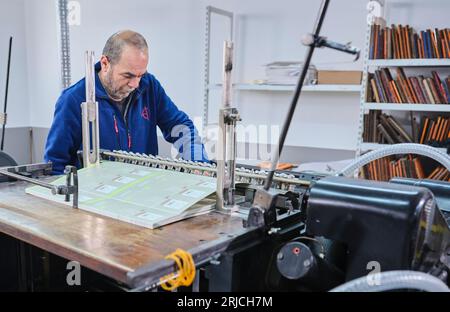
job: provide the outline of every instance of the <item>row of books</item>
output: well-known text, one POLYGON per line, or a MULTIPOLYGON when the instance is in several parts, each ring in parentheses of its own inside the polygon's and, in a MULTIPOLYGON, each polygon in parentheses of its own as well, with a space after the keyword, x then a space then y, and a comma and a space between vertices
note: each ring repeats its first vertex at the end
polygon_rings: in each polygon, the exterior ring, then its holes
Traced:
POLYGON ((370 59, 400 59, 423 58, 450 58, 450 29, 429 29, 421 31, 418 34, 411 26, 396 25, 392 24, 391 27, 384 27, 385 22, 381 20, 381 23, 372 24, 371 29, 371 34, 369 56, 370 59))
POLYGON ((395 177, 422 179, 432 179, 444 181, 450 181, 450 172, 445 167, 439 166, 434 169, 431 173, 426 174, 423 168, 423 166, 419 157, 414 157, 410 155, 396 159, 393 157, 387 157, 376 160, 363 167, 361 171, 361 176, 366 179, 380 181, 388 181, 395 177))
POLYGON ((421 121, 421 125, 418 138, 418 143, 425 144, 437 147, 443 147, 450 146, 450 117, 439 116, 434 118, 430 118, 424 116, 421 121))
POLYGON ((380 111, 370 111, 369 114, 364 115, 364 126, 363 141, 368 142, 384 144, 411 143, 417 143, 429 145, 434 147, 443 148, 450 146, 450 117, 442 116, 430 117, 422 116, 420 126, 418 130, 415 116, 411 122, 412 135, 410 135, 396 118, 380 111))
POLYGON ((445 181, 449 181, 450 183, 450 174, 448 170, 445 167, 439 166, 435 168, 435 169, 427 178, 427 179, 431 179, 445 181))
POLYGON ((373 73, 369 73, 368 79, 369 83, 367 97, 367 102, 386 103, 411 103, 434 104, 450 104, 450 75, 442 80, 437 71, 431 71, 431 77, 425 77, 421 75, 414 77, 407 77, 402 67, 395 68, 395 80, 392 72, 387 68, 381 68, 373 73))

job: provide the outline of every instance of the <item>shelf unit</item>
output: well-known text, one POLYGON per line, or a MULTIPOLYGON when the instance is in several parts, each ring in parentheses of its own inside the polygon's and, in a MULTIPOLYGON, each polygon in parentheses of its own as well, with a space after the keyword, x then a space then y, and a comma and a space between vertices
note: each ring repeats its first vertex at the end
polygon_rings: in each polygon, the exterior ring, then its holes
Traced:
MULTIPOLYGON (((413 118, 414 112, 428 112, 432 114, 441 113, 446 116, 450 113, 450 104, 427 104, 405 103, 373 103, 368 101, 368 95, 371 84, 369 80, 369 74, 382 67, 387 68, 399 67, 404 68, 409 68, 416 72, 427 72, 427 76, 433 70, 441 70, 445 67, 450 69, 450 59, 369 59, 371 40, 371 24, 368 23, 366 34, 366 42, 364 54, 363 76, 360 97, 360 110, 356 156, 358 156, 367 151, 380 149, 391 145, 385 144, 363 142, 364 136, 364 130, 365 114, 371 111, 386 111, 394 113, 404 112, 410 114, 409 118, 413 118)), ((400 160, 389 163, 389 168, 377 169, 380 166, 385 166, 381 160, 377 163, 372 163, 373 167, 366 167, 365 172, 369 178, 380 177, 380 171, 389 172, 388 176, 395 175, 395 170, 399 170, 400 160)), ((447 153, 449 149, 445 148, 437 148, 440 152, 447 153)), ((407 162, 401 161, 402 166, 407 166, 407 162)), ((404 172, 408 172, 409 169, 403 168, 404 172)), ((414 174, 418 174, 416 170, 414 174)))
MULTIPOLYGON (((367 65, 371 67, 377 67, 381 66, 386 67, 445 67, 450 66, 450 59, 371 59, 367 61, 367 65)), ((369 35, 370 37, 370 32, 369 35)))
POLYGON ((418 111, 439 112, 450 112, 450 104, 426 104, 404 103, 363 103, 364 110, 379 110, 402 111, 418 111))
MULTIPOLYGON (((254 91, 271 91, 294 92, 296 85, 282 85, 260 84, 247 84, 244 83, 240 84, 233 84, 233 90, 254 91)), ((308 92, 360 92, 361 88, 361 85, 305 85, 302 90, 308 92)), ((221 89, 223 85, 219 84, 212 84, 208 86, 210 90, 221 89)))
MULTIPOLYGON (((364 55, 363 75, 361 92, 360 97, 360 112, 358 134, 358 141, 356 153, 357 157, 363 152, 368 150, 377 149, 387 145, 384 144, 370 143, 363 142, 364 124, 364 115, 371 110, 395 111, 414 112, 431 112, 450 113, 450 104, 425 104, 403 103, 371 103, 367 102, 367 98, 369 71, 371 69, 379 67, 393 67, 416 68, 450 67, 450 59, 369 59, 369 54, 370 44, 371 26, 368 22, 366 33, 366 41, 364 55)), ((441 148, 441 150, 446 152, 447 148, 441 148)))

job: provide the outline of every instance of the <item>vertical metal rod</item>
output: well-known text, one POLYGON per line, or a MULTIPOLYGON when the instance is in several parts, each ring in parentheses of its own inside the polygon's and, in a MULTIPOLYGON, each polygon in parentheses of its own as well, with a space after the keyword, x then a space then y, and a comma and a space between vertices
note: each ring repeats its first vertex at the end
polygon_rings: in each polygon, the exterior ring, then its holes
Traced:
POLYGON ((207 132, 208 121, 209 113, 209 105, 210 71, 210 55, 211 33, 211 11, 209 5, 206 10, 206 19, 205 50, 205 57, 204 72, 205 76, 204 85, 204 100, 203 122, 202 126, 203 130, 202 134, 203 138, 206 138, 207 132))
POLYGON ((217 180, 216 197, 217 195, 216 203, 217 209, 222 210, 224 207, 224 200, 225 178, 225 138, 224 127, 225 127, 223 119, 224 118, 222 109, 219 114, 219 123, 217 149, 217 180))
POLYGON ((34 150, 34 138, 33 127, 30 127, 29 130, 29 146, 30 152, 29 159, 29 163, 32 164, 34 159, 34 153, 33 148, 34 150))
POLYGON ((94 59, 94 52, 92 51, 86 51, 85 58, 85 68, 86 82, 85 80, 86 86, 86 101, 87 103, 91 103, 95 102, 95 92, 94 59))
MULTIPOLYGON (((271 169, 268 174, 264 187, 265 190, 268 191, 272 183, 274 175, 279 159, 281 153, 284 146, 285 141, 297 104, 304 82, 311 60, 313 53, 315 49, 315 45, 313 44, 309 46, 307 54, 304 61, 302 70, 288 113, 282 129, 277 149, 273 152, 271 169)), ((326 13, 330 0, 323 0, 321 6, 318 17, 313 34, 314 34, 316 38, 319 36, 320 32, 326 13)))
POLYGON ((100 159, 99 152, 99 134, 98 111, 98 104, 95 99, 95 81, 94 58, 94 51, 87 51, 85 55, 85 66, 86 76, 85 80, 86 88, 86 102, 81 104, 82 110, 82 125, 83 147, 83 157, 84 167, 86 167, 99 164, 100 159), (92 146, 90 145, 92 140, 92 146))
POLYGON ((222 108, 231 108, 231 101, 232 97, 231 92, 231 73, 233 66, 232 58, 233 48, 233 43, 229 41, 225 41, 223 51, 224 59, 223 82, 222 106, 222 108))
POLYGON ((71 85, 71 70, 70 47, 70 29, 68 21, 68 0, 57 0, 57 8, 59 20, 59 31, 58 36, 60 48, 61 73, 61 77, 62 87, 65 89, 71 85))
POLYGON ((235 182, 236 160, 236 128, 237 120, 239 119, 238 114, 236 109, 231 107, 232 97, 232 79, 231 75, 233 67, 233 59, 234 45, 230 40, 229 42, 225 42, 224 47, 225 62, 224 67, 224 97, 223 101, 224 109, 227 109, 226 124, 226 167, 225 176, 226 186, 225 203, 230 206, 234 206, 235 202, 235 182))
POLYGON ((230 176, 234 175, 234 171, 230 170, 230 169, 234 162, 234 158, 229 153, 231 144, 233 144, 232 138, 234 137, 234 128, 230 132, 230 127, 226 120, 230 110, 232 97, 231 92, 231 73, 233 65, 232 62, 233 43, 225 40, 223 50, 223 83, 222 106, 219 115, 219 129, 217 152, 217 187, 216 191, 217 195, 217 208, 220 210, 225 208, 224 205, 234 204, 234 196, 230 196, 230 188, 232 188, 230 176), (232 131, 233 135, 229 136, 232 131))
POLYGON ((212 14, 214 14, 228 18, 230 19, 229 40, 233 42, 234 22, 234 13, 230 12, 210 6, 206 7, 205 44, 205 65, 204 70, 205 74, 204 95, 203 125, 203 136, 206 137, 207 132, 207 128, 209 124, 209 105, 210 71, 210 57, 211 51, 210 47, 211 41, 211 32, 212 24, 211 20, 212 14))
POLYGON ((0 150, 3 151, 4 149, 4 140, 5 136, 6 118, 7 108, 8 92, 9 88, 10 68, 11 60, 12 42, 13 38, 11 35, 9 42, 9 46, 8 59, 7 68, 6 85, 5 92, 4 107, 3 111, 4 119, 2 127, 2 134, 1 145, 0 150))
POLYGON ((236 142, 236 137, 235 133, 236 129, 236 121, 232 121, 230 125, 227 125, 227 155, 226 170, 227 168, 226 175, 228 184, 226 196, 226 203, 229 205, 235 205, 235 186, 236 156, 236 148, 235 150, 236 142))

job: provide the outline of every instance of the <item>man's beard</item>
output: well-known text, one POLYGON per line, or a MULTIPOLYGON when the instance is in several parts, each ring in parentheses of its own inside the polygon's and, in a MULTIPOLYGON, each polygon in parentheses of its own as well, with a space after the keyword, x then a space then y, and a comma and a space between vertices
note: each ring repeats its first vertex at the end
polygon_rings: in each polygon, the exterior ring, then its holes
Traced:
POLYGON ((134 89, 129 89, 124 91, 117 88, 114 85, 113 78, 112 80, 113 73, 114 72, 110 71, 106 74, 104 83, 105 83, 104 87, 108 95, 115 101, 121 101, 127 97, 128 97, 130 93, 134 91, 134 89))

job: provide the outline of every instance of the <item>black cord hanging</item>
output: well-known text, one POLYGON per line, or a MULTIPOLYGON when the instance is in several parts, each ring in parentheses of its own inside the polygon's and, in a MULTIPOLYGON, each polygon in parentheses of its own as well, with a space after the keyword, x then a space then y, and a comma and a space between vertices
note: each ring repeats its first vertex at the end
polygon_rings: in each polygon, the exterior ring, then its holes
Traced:
POLYGON ((4 149, 5 130, 6 124, 7 103, 9 86, 10 68, 11 60, 12 42, 13 38, 11 35, 9 42, 9 47, 8 60, 7 69, 6 82, 5 95, 3 112, 5 120, 3 121, 2 130, 2 135, 1 142, 0 151, 3 151, 4 149))

